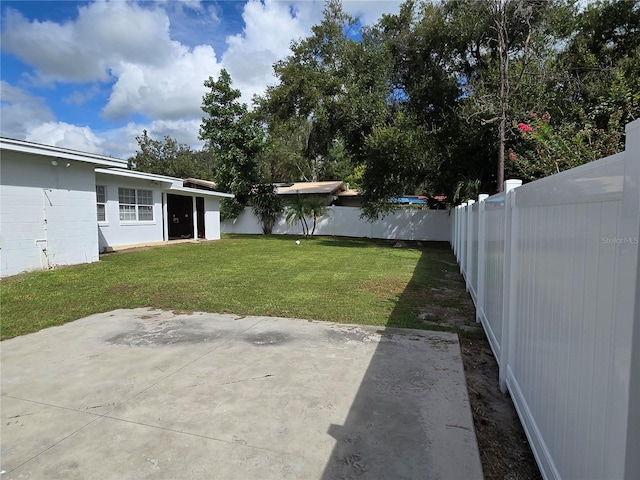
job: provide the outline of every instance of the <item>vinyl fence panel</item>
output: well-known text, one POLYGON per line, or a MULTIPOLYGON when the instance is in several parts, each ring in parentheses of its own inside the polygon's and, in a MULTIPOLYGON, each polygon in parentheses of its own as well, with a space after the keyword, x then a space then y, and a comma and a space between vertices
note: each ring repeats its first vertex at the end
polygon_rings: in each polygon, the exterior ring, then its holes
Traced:
POLYGON ((502 330, 503 276, 505 246, 504 231, 505 213, 504 194, 499 194, 482 202, 484 210, 484 244, 483 293, 482 307, 478 311, 479 320, 483 323, 492 351, 498 360, 500 356, 500 350, 502 330))
POLYGON ((477 316, 482 323, 500 367, 501 386, 510 392, 544 478, 640 478, 640 306, 639 251, 640 221, 640 120, 627 125, 626 149, 622 153, 521 186, 507 193, 481 199, 479 204, 461 206, 455 210, 452 244, 478 309, 477 316))
MULTIPOLYGON (((360 238, 373 238, 395 240, 446 241, 451 241, 451 217, 450 212, 442 210, 428 210, 400 209, 372 222, 361 218, 362 210, 354 207, 346 207, 332 206, 327 208, 324 214, 318 218, 315 235, 342 236, 360 238)), ((226 233, 249 234, 258 234, 262 233, 259 221, 248 206, 236 220, 221 222, 221 232, 226 233)), ((284 215, 276 224, 273 230, 273 234, 284 235, 302 235, 302 230, 298 222, 287 225, 284 215)), ((312 229, 313 219, 308 218, 307 223, 312 229)))

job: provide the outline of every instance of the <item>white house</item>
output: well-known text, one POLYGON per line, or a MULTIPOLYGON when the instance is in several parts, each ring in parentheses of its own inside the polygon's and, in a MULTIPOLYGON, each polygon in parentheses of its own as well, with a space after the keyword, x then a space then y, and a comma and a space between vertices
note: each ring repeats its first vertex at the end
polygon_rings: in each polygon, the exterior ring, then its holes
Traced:
POLYGON ((25 271, 98 261, 100 252, 116 247, 166 241, 179 238, 198 238, 213 240, 220 239, 219 200, 233 195, 214 191, 183 187, 182 179, 127 170, 127 161, 119 159, 0 137, 0 276, 4 277, 25 271))

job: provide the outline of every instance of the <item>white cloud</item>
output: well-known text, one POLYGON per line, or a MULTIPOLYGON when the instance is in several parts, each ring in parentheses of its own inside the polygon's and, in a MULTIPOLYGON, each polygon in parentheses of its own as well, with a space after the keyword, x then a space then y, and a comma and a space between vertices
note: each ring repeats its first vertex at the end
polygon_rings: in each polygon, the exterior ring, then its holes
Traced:
POLYGON ((32 142, 48 145, 68 148, 93 153, 103 153, 102 145, 103 140, 93 133, 91 129, 86 126, 82 127, 62 122, 45 122, 30 130, 25 137, 25 140, 32 142))
POLYGON ((49 121, 54 119, 54 115, 46 104, 44 99, 40 97, 36 97, 21 89, 12 85, 5 81, 0 81, 0 88, 1 107, 0 126, 0 135, 11 138, 24 139, 28 131, 36 125, 44 121, 49 121))
MULTIPOLYGON (((34 68, 34 76, 24 71, 21 77, 33 83, 74 83, 78 85, 66 99, 69 103, 80 104, 94 97, 98 84, 112 88, 109 98, 100 113, 107 120, 119 123, 138 115, 149 120, 101 130, 68 124, 60 111, 58 120, 43 100, 2 81, 2 135, 125 158, 135 153, 137 146, 135 139, 145 128, 154 139, 169 135, 196 148, 203 144, 197 138, 201 114, 200 106, 205 89, 202 82, 210 76, 217 77, 221 68, 226 68, 232 76, 234 86, 242 91, 242 100, 250 105, 253 94, 262 94, 267 86, 275 82, 272 65, 290 54, 290 42, 309 35, 313 25, 321 22, 324 0, 307 1, 251 0, 244 4, 242 16, 244 26, 241 32, 226 37, 227 50, 220 59, 208 40, 200 40, 203 45, 187 46, 172 38, 170 18, 175 20, 175 29, 184 29, 182 38, 219 39, 230 26, 216 16, 224 11, 196 0, 177 4, 171 1, 133 3, 129 2, 99 0, 78 8, 78 17, 61 23, 26 19, 15 10, 6 9, 1 37, 3 51, 12 53, 34 68), (189 28, 205 28, 206 34, 185 35, 189 28), (193 24, 188 22, 194 11, 200 15, 193 24)), ((384 12, 398 10, 399 3, 394 0, 374 1, 347 1, 343 5, 346 12, 361 16, 362 23, 371 24, 384 12)))
POLYGON ((364 25, 371 25, 377 22, 377 20, 381 18, 382 14, 395 13, 399 13, 400 5, 404 2, 400 0, 379 0, 353 1, 347 0, 343 2, 343 8, 345 12, 357 18, 360 18, 360 22, 364 25))
POLYGON ((99 131, 94 131, 88 126, 78 126, 63 122, 48 121, 36 125, 20 138, 31 142, 73 149, 85 152, 102 154, 118 158, 126 159, 134 155, 138 149, 136 137, 142 135, 143 130, 146 130, 151 138, 161 140, 167 135, 171 137, 180 143, 189 145, 194 149, 201 149, 204 143, 198 139, 200 120, 161 120, 144 124, 131 122, 121 127, 99 131))
POLYGON ((63 99, 65 103, 73 105, 83 105, 91 100, 100 93, 100 88, 99 90, 98 84, 94 84, 88 88, 75 90, 70 94, 63 99))
POLYGON ((143 130, 147 131, 149 136, 154 139, 161 140, 167 135, 174 139, 179 143, 190 145, 194 149, 199 149, 203 146, 203 142, 198 139, 198 135, 200 124, 200 119, 195 120, 161 120, 143 124, 130 122, 124 127, 107 131, 100 135, 107 139, 104 146, 112 155, 116 155, 121 158, 127 158, 135 154, 138 149, 136 137, 142 135, 143 130), (126 138, 126 142, 122 143, 122 138, 126 138))
POLYGON ((45 81, 86 82, 109 80, 109 71, 112 65, 124 61, 146 65, 163 64, 171 46, 169 34, 169 20, 164 10, 144 8, 132 3, 113 1, 98 1, 78 8, 78 18, 61 24, 48 21, 28 21, 17 11, 8 9, 5 13, 4 28, 1 37, 4 51, 13 53, 25 62, 35 67, 38 77, 45 81))
POLYGON ((102 113, 105 118, 115 120, 126 118, 133 112, 140 113, 151 119, 176 119, 184 117, 201 116, 200 106, 205 89, 202 83, 210 76, 217 77, 220 70, 214 51, 210 46, 198 46, 191 50, 174 42, 171 61, 159 66, 148 66, 127 62, 113 67, 113 71, 118 79, 114 86, 109 100, 102 113))
POLYGON ((297 3, 294 9, 288 3, 272 0, 259 1, 251 0, 245 4, 242 16, 245 24, 243 32, 227 37, 228 48, 222 58, 223 67, 229 71, 235 87, 240 89, 243 95, 241 100, 250 105, 253 94, 263 93, 267 85, 275 83, 272 67, 274 63, 290 54, 289 48, 292 40, 297 40, 309 34, 312 25, 321 18, 321 1, 297 3))
MULTIPOLYGON (((227 38, 228 48, 222 57, 222 66, 228 70, 236 87, 243 93, 241 100, 250 105, 253 94, 263 94, 267 86, 276 82, 273 70, 273 64, 291 54, 290 48, 291 42, 305 37, 311 34, 311 28, 322 21, 323 0, 284 2, 277 0, 250 0, 245 4, 242 16, 245 24, 243 31, 227 38)), ((345 12, 360 18, 363 24, 373 24, 379 19, 382 13, 393 13, 399 10, 400 0, 385 0, 381 1, 343 1, 343 8, 345 12)))

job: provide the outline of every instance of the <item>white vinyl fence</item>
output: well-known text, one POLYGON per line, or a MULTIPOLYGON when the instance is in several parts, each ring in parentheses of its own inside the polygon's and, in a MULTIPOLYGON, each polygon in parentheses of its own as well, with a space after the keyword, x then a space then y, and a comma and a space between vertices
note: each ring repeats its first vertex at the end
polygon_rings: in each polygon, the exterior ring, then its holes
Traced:
MULTIPOLYGON (((361 218, 361 209, 352 207, 333 207, 328 207, 324 215, 318 219, 315 235, 339 236, 384 239, 434 241, 450 241, 451 229, 451 216, 448 211, 440 210, 428 210, 400 209, 374 222, 370 222, 361 218)), ((262 230, 259 221, 248 206, 236 220, 221 222, 221 231, 225 233, 248 234, 261 234, 262 230)), ((298 222, 287 225, 283 215, 273 230, 273 234, 284 234, 301 235, 302 231, 298 222)), ((308 223, 311 230, 313 220, 308 218, 308 223)))
POLYGON ((482 323, 500 368, 500 384, 503 391, 509 390, 544 478, 549 479, 640 479, 640 284, 639 251, 640 221, 640 119, 627 125, 626 148, 624 152, 522 186, 516 181, 505 181, 505 193, 479 199, 456 208, 453 215, 451 243, 477 310, 477 319, 482 323))

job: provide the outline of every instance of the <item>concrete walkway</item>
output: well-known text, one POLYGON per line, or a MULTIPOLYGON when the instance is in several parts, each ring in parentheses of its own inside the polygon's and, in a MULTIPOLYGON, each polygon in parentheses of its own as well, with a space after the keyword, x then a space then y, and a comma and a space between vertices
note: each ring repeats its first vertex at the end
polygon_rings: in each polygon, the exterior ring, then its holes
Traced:
POLYGON ((445 333, 377 328, 277 318, 208 314, 176 314, 156 310, 138 309, 104 313, 1 343, 1 479, 285 479, 387 478, 392 479, 481 479, 482 473, 456 335, 445 333))

